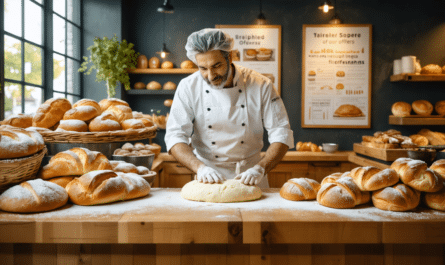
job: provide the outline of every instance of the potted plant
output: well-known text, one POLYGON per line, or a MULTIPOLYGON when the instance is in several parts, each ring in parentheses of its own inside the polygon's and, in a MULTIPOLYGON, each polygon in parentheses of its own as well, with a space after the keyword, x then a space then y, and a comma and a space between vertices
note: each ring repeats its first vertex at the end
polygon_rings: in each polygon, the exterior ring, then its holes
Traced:
POLYGON ((133 48, 134 44, 130 43, 125 40, 119 42, 115 34, 114 37, 110 39, 106 37, 102 38, 102 39, 98 37, 94 38, 94 44, 88 48, 91 54, 89 58, 85 56, 83 57, 85 61, 81 64, 81 68, 77 71, 82 72, 88 75, 91 74, 92 70, 96 68, 96 82, 106 81, 108 98, 115 96, 115 90, 118 81, 123 84, 126 90, 130 89, 130 84, 129 80, 128 69, 135 69, 137 62, 137 58, 139 54, 135 52, 133 48), (88 70, 89 63, 93 63, 92 64, 88 70))

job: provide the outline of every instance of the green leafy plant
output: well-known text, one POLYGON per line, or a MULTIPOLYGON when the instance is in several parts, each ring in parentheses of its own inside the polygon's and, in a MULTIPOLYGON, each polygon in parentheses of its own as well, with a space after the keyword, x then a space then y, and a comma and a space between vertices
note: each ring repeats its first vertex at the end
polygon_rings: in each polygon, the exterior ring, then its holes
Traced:
POLYGON ((137 58, 139 54, 135 52, 133 48, 134 44, 129 43, 125 40, 119 42, 116 35, 110 39, 106 37, 102 38, 94 37, 94 44, 88 48, 91 54, 89 58, 85 56, 84 61, 78 71, 83 72, 88 75, 96 68, 96 82, 107 81, 107 89, 108 97, 113 97, 115 94, 115 90, 118 82, 124 85, 126 90, 130 90, 130 83, 127 69, 135 69, 137 62, 137 58), (88 70, 88 67, 91 62, 92 64, 88 70))

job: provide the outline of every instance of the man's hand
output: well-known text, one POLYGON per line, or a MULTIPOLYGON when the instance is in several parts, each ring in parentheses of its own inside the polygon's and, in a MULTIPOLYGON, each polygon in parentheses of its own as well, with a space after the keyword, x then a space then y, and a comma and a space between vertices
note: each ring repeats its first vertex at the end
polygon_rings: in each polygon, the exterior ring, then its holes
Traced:
POLYGON ((207 183, 216 183, 225 181, 224 177, 220 176, 222 175, 214 169, 210 167, 203 165, 198 169, 197 174, 197 178, 198 182, 207 183))
POLYGON ((246 185, 256 185, 260 183, 265 174, 265 169, 259 165, 255 165, 255 166, 236 176, 235 179, 239 179, 241 183, 243 183, 246 185))

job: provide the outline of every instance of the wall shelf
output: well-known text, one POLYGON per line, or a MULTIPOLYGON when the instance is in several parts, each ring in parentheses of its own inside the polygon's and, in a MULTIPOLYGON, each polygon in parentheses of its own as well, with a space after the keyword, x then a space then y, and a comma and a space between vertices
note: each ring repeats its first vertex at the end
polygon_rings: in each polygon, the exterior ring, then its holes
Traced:
POLYGON ((158 90, 139 89, 129 89, 131 90, 127 90, 126 93, 128 95, 174 95, 176 90, 162 90, 164 89, 158 90))
POLYGON ((435 115, 428 116, 410 117, 397 117, 393 115, 389 115, 389 124, 394 125, 445 125, 445 119, 443 116, 435 115))
POLYGON ((186 69, 177 68, 169 69, 157 69, 148 68, 144 69, 138 69, 128 70, 128 73, 133 74, 191 74, 196 72, 197 70, 198 72, 198 68, 186 69))
POLYGON ((398 75, 393 75, 390 77, 390 81, 393 82, 428 82, 441 81, 445 81, 445 74, 439 74, 441 75, 433 74, 419 74, 421 75, 415 74, 400 74, 398 75))

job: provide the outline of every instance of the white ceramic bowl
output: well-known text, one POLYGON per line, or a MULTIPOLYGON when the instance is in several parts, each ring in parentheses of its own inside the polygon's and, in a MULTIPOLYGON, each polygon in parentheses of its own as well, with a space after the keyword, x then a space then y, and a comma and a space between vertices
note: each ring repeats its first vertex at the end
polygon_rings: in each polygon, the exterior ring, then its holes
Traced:
POLYGON ((333 153, 338 150, 338 144, 334 143, 323 143, 322 146, 323 151, 325 151, 327 153, 333 153))

